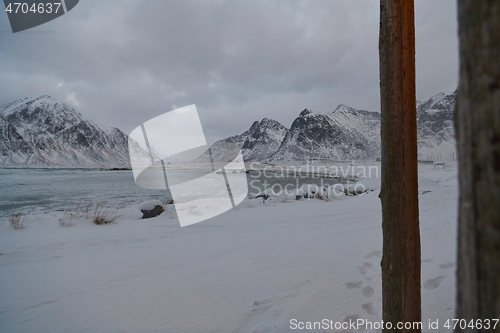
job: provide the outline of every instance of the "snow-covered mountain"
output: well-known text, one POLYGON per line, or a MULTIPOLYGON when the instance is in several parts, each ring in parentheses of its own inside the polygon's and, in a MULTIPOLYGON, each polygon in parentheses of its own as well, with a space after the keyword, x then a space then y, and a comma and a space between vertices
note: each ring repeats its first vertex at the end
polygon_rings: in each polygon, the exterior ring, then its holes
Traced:
POLYGON ((249 129, 241 134, 230 137, 220 141, 223 142, 231 142, 236 144, 241 147, 243 158, 247 161, 262 160, 268 157, 277 151, 288 131, 287 128, 275 120, 265 118, 261 121, 255 121, 249 129))
MULTIPOLYGON (((341 103, 332 113, 318 113, 305 108, 293 122, 288 132, 282 125, 265 127, 267 131, 260 131, 261 123, 280 124, 266 118, 261 122, 255 122, 249 130, 239 135, 228 138, 222 141, 234 142, 241 147, 246 161, 265 160, 272 162, 291 160, 301 161, 314 159, 345 160, 362 159, 379 157, 381 145, 380 134, 380 113, 355 109, 341 103)), ((455 144, 453 125, 453 112, 456 100, 457 91, 450 94, 440 93, 423 102, 417 101, 417 111, 419 158, 425 160, 446 160, 454 158, 455 144)))
POLYGON ((103 128, 88 120, 83 119, 82 115, 66 104, 58 102, 49 96, 42 96, 37 98, 25 98, 0 107, 0 167, 16 166, 43 167, 126 167, 130 165, 128 150, 128 137, 117 128, 103 128))
MULTIPOLYGON (((21 166, 44 167, 130 167, 128 137, 118 129, 101 127, 88 120, 70 106, 58 102, 49 96, 42 96, 37 98, 25 98, 0 107, 0 167, 21 166)), ((241 134, 220 141, 236 143, 241 148, 245 161, 261 161, 266 160, 271 162, 291 160, 303 161, 312 159, 347 160, 380 157, 380 113, 355 109, 341 103, 332 113, 318 113, 305 108, 293 122, 289 130, 277 121, 268 118, 254 122, 248 130, 241 134)), ((430 160, 448 160, 455 157, 455 144, 453 121, 453 112, 456 100, 457 91, 450 94, 440 93, 423 102, 417 102, 419 159, 430 160)), ((137 145, 133 155, 141 159, 149 160, 149 155, 137 145)))
POLYGON ((419 154, 419 159, 430 160, 447 160, 455 158, 456 142, 453 121, 453 117, 458 89, 450 94, 439 93, 417 107, 417 123, 419 154))
POLYGON ((362 159, 373 156, 380 150, 379 128, 380 124, 380 113, 354 109, 342 104, 337 107, 333 113, 319 113, 304 109, 294 121, 277 152, 270 156, 268 160, 307 160, 321 158, 326 158, 334 160, 362 159))

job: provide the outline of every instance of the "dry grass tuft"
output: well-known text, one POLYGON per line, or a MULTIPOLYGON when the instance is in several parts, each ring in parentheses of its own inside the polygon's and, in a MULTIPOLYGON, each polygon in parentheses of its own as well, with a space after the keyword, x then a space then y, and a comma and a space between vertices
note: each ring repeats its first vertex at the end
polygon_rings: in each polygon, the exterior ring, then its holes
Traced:
POLYGON ((8 222, 9 220, 9 226, 14 229, 23 229, 26 227, 22 222, 23 218, 24 220, 24 215, 21 213, 17 213, 13 212, 9 217, 8 222))
POLYGON ((32 223, 37 220, 41 220, 38 218, 30 217, 28 213, 20 212, 12 212, 9 217, 8 220, 8 226, 13 229, 17 230, 26 228, 26 227, 32 223))
POLYGON ((319 192, 315 194, 315 198, 320 200, 324 200, 324 196, 320 193, 319 192))
POLYGON ((117 214, 117 210, 103 204, 97 204, 93 210, 93 215, 92 219, 95 225, 101 225, 114 223, 117 221, 116 220, 121 216, 117 214))
POLYGON ((64 227, 72 226, 79 220, 83 218, 87 219, 91 219, 96 225, 101 225, 105 224, 114 223, 121 216, 117 215, 117 210, 103 204, 98 204, 94 206, 90 201, 81 200, 76 204, 71 206, 64 210, 62 216, 59 220, 59 224, 64 227))
POLYGON ((89 211, 92 205, 89 201, 80 200, 77 204, 71 206, 64 210, 62 216, 59 220, 59 224, 64 227, 68 227, 74 225, 76 221, 84 217, 89 219, 89 211))

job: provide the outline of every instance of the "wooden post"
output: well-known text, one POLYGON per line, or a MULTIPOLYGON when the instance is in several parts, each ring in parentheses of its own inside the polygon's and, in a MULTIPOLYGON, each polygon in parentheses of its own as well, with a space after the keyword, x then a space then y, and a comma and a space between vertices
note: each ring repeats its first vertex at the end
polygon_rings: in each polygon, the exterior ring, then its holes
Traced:
POLYGON ((455 126, 457 138, 457 151, 459 167, 459 181, 460 193, 459 206, 457 290, 457 307, 456 318, 466 319, 467 327, 455 331, 468 332, 486 331, 491 332, 500 332, 500 323, 494 330, 492 324, 488 330, 485 324, 479 330, 478 323, 500 318, 500 1, 488 1, 458 0, 460 67, 460 76, 458 98, 455 113, 455 126))
POLYGON ((395 327, 398 322, 421 322, 420 238, 418 212, 418 185, 417 152, 415 71, 414 0, 381 0, 379 50, 380 66, 381 113, 382 160, 381 181, 381 192, 383 239, 382 276, 383 320, 392 324, 394 329, 384 329, 384 332, 421 332, 418 327, 397 330, 395 327))

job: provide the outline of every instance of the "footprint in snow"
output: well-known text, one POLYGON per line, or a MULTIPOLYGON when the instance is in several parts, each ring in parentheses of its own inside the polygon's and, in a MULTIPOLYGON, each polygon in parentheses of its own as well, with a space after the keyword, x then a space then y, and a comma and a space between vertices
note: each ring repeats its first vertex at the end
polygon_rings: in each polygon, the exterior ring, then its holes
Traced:
POLYGON ((441 264, 440 263, 439 268, 442 269, 448 269, 453 268, 457 265, 456 264, 455 262, 449 262, 451 263, 441 264))
POLYGON ((360 317, 359 315, 347 315, 343 320, 343 322, 353 322, 357 321, 360 317))
POLYGON ((362 281, 358 281, 360 282, 349 282, 345 284, 347 289, 356 289, 361 288, 362 284, 362 281))
POLYGON ((382 256, 382 252, 380 251, 375 251, 375 250, 371 252, 366 255, 365 258, 370 258, 377 257, 381 258, 382 256))
POLYGON ((363 304, 362 307, 369 315, 377 315, 376 310, 372 303, 366 303, 368 304, 363 304))
MULTIPOLYGON (((381 251, 372 251, 365 256, 366 259, 374 258, 369 262, 365 262, 360 266, 358 268, 359 273, 363 276, 363 281, 359 284, 360 288, 364 282, 365 286, 361 289, 361 293, 363 297, 370 299, 375 295, 375 289, 370 285, 370 281, 375 277, 372 275, 378 271, 375 265, 375 261, 379 261, 382 255, 381 251)), ((378 315, 378 311, 375 305, 371 302, 360 305, 361 307, 368 315, 378 315)))
MULTIPOLYGON (((360 274, 365 275, 368 271, 369 267, 370 268, 374 266, 370 263, 366 262, 361 266, 360 265, 359 270, 360 274)), ((365 277, 365 279, 371 280, 371 278, 369 278, 365 277)))
POLYGON ((373 296, 374 294, 374 289, 372 287, 368 286, 364 288, 363 288, 362 292, 363 296, 364 296, 368 298, 373 296))
MULTIPOLYGON (((345 284, 346 289, 361 289, 361 294, 366 298, 371 298, 375 295, 375 291, 373 287, 369 285, 363 286, 363 284, 369 282, 367 281, 372 281, 372 276, 371 272, 374 266, 374 262, 365 262, 360 266, 358 268, 358 272, 362 275, 363 281, 352 281, 345 284)), ((378 315, 377 308, 371 303, 361 304, 361 307, 367 314, 372 315, 378 315)), ((382 255, 381 251, 372 251, 365 256, 366 259, 375 258, 379 259, 382 255)), ((345 318, 345 322, 346 320, 354 318, 354 319, 359 318, 357 315, 351 315, 345 318)))
POLYGON ((435 278, 426 280, 426 281, 423 285, 424 288, 429 289, 434 289, 438 288, 441 284, 445 276, 440 276, 435 278))

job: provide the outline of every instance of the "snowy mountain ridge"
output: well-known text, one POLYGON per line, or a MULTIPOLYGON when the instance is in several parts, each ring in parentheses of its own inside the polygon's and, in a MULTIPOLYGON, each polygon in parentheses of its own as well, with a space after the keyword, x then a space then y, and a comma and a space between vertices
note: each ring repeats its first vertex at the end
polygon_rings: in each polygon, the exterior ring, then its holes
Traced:
POLYGON ((265 118, 260 121, 255 121, 249 129, 241 134, 237 135, 221 140, 221 142, 231 142, 236 144, 241 147, 243 158, 248 161, 253 160, 261 160, 266 158, 278 150, 288 130, 287 128, 275 120, 265 118))
POLYGON ((426 102, 421 104, 417 109, 417 129, 419 149, 419 158, 427 160, 431 160, 452 159, 456 158, 455 153, 456 142, 453 121, 454 110, 458 91, 458 89, 449 94, 440 93, 432 97, 426 102))
MULTIPOLYGON (((381 142, 380 135, 380 112, 358 110, 344 104, 339 104, 332 113, 315 112, 305 108, 293 122, 289 130, 285 134, 280 144, 275 139, 272 146, 265 150, 259 147, 257 152, 253 146, 246 143, 260 140, 259 131, 251 130, 260 122, 255 122, 249 130, 239 135, 231 137, 222 141, 231 141, 237 143, 244 152, 245 161, 259 160, 274 163, 281 161, 302 161, 314 159, 325 159, 335 161, 341 161, 373 158, 380 157, 381 142)), ((417 101, 417 114, 419 159, 426 160, 432 160, 451 159, 455 158, 455 142, 453 124, 453 112, 456 100, 457 90, 449 94, 440 93, 423 102, 417 101)), ((284 134, 281 128, 275 137, 278 139, 284 134)), ((269 132, 272 128, 265 135, 272 136, 269 132)))
POLYGON ((269 161, 290 160, 304 160, 322 158, 337 160, 342 160, 355 158, 360 159, 366 158, 374 154, 381 145, 374 137, 378 134, 370 126, 373 121, 380 123, 380 113, 358 110, 340 104, 333 113, 324 113, 314 112, 305 108, 294 121, 279 148, 276 152, 268 157, 269 161))
MULTIPOLYGON (((0 167, 130 167, 128 137, 117 128, 101 127, 89 120, 85 120, 76 109, 45 95, 37 98, 24 98, 0 107, 0 167)), ((250 128, 241 134, 229 137, 220 141, 236 143, 241 149, 245 161, 266 161, 274 163, 280 161, 304 161, 314 159, 325 159, 333 161, 341 161, 365 159, 380 157, 380 112, 358 110, 344 104, 339 104, 332 113, 315 112, 308 109, 303 109, 288 129, 277 121, 267 118, 254 122, 250 128)), ((455 158, 455 141, 453 123, 453 112, 456 100, 457 90, 450 94, 440 93, 423 102, 417 102, 417 112, 419 159, 428 160, 443 160, 455 158)), ((149 154, 136 145, 133 156, 149 160, 149 154)))
POLYGON ((117 128, 102 128, 89 120, 85 120, 81 114, 67 104, 58 102, 50 96, 45 95, 37 98, 24 98, 0 107, 0 167, 16 167, 20 166, 31 167, 130 167, 128 151, 128 137, 117 128))

